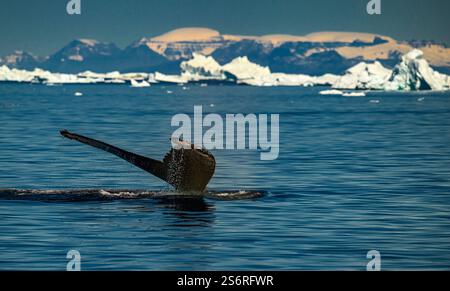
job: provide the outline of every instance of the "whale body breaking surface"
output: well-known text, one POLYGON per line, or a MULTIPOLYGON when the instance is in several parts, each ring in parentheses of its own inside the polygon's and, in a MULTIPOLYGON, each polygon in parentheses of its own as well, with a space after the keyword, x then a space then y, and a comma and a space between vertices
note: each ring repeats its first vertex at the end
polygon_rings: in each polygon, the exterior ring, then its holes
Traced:
POLYGON ((214 200, 237 200, 256 199, 267 195, 268 191, 254 190, 233 190, 211 191, 205 191, 202 196, 196 195, 183 194, 179 192, 172 191, 158 190, 120 189, 63 189, 59 190, 27 189, 0 189, 0 200, 40 201, 43 202, 72 202, 95 201, 130 200, 157 199, 181 199, 190 198, 195 199, 202 198, 206 198, 214 200))
POLYGON ((172 199, 207 198, 215 200, 237 200, 258 198, 266 195, 268 191, 252 190, 230 190, 214 191, 206 190, 206 186, 214 174, 215 166, 214 156, 207 150, 197 147, 185 141, 171 140, 174 145, 166 155, 162 161, 152 159, 124 150, 101 141, 73 133, 66 130, 60 130, 61 135, 68 138, 113 154, 165 181, 174 187, 176 191, 164 190, 115 189, 54 189, 50 190, 38 189, 0 189, 0 200, 17 200, 51 202, 71 202, 94 201, 124 200, 135 199, 172 199))

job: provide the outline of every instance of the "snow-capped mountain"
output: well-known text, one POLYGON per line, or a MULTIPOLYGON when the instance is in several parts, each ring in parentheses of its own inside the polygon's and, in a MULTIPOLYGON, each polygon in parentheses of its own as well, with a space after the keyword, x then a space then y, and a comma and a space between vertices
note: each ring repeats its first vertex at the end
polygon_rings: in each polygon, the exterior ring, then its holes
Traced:
POLYGON ((6 56, 2 58, 0 58, 0 65, 5 65, 11 68, 19 68, 27 70, 30 70, 35 68, 39 66, 41 62, 40 62, 39 58, 30 53, 29 53, 22 51, 15 51, 14 53, 6 56))
POLYGON ((55 72, 70 73, 76 73, 88 70, 98 72, 108 72, 118 70, 123 72, 138 71, 147 71, 169 62, 167 59, 152 50, 148 47, 138 42, 134 43, 122 50, 115 45, 110 43, 103 43, 95 40, 85 39, 79 39, 71 42, 54 54, 41 64, 42 68, 55 72))
POLYGON ((36 60, 24 53, 9 56, 0 60, 0 65, 7 65, 12 68, 31 69, 37 66, 54 72, 73 73, 89 70, 99 72, 117 71, 126 72, 138 71, 153 72, 157 71, 165 73, 180 74, 180 63, 192 58, 195 53, 213 57, 222 66, 239 57, 247 57, 250 62, 267 67, 274 72, 319 76, 328 73, 343 75, 350 68, 361 62, 373 63, 377 62, 390 69, 401 61, 401 56, 416 48, 420 49, 432 68, 441 72, 450 73, 450 49, 444 45, 427 41, 401 42, 387 36, 365 33, 341 32, 319 32, 303 36, 283 35, 248 36, 220 34, 218 31, 206 28, 180 28, 155 37, 140 39, 122 50, 113 44, 86 39, 81 39, 73 41, 60 50, 43 61, 36 60))
POLYGON ((210 55, 215 50, 220 47, 222 47, 231 41, 225 39, 218 31, 206 28, 180 28, 156 37, 150 38, 143 38, 138 43, 145 46, 164 57, 170 61, 175 61, 189 59, 192 57, 193 53, 200 53, 204 55, 210 55))
POLYGON ((109 43, 103 43, 95 40, 85 39, 78 39, 71 42, 51 56, 41 64, 43 68, 56 72, 73 73, 89 70, 101 72, 113 70, 116 66, 115 59, 120 56, 121 50, 116 45, 109 43))
POLYGON ((132 44, 124 49, 117 60, 115 60, 119 71, 156 71, 161 66, 167 65, 170 61, 166 58, 153 50, 149 47, 141 40, 132 44))
POLYGON ((272 41, 266 41, 245 39, 240 41, 229 44, 216 50, 212 55, 216 59, 222 64, 227 63, 239 56, 247 56, 253 62, 270 67, 274 71, 289 73, 306 73, 314 75, 320 75, 328 72, 338 74, 342 73, 346 69, 358 62, 359 58, 346 59, 334 50, 331 49, 338 44, 330 43, 319 43, 307 41, 297 42, 287 42, 274 44, 272 41))

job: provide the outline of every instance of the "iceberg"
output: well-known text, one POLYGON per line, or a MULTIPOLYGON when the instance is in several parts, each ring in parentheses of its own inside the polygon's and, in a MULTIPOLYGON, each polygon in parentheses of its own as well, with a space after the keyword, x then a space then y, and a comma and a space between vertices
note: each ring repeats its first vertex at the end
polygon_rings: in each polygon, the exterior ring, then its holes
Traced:
POLYGON ((402 57, 402 62, 395 67, 387 85, 384 89, 391 90, 403 90, 407 91, 416 90, 450 90, 450 79, 448 75, 445 75, 435 71, 431 68, 429 64, 423 57, 423 52, 417 49, 416 48, 402 57))
MULTIPOLYGON (((392 70, 386 68, 379 62, 368 63, 362 62, 350 68, 341 76, 330 74, 319 76, 311 76, 303 74, 272 73, 269 67, 259 65, 250 61, 246 56, 236 58, 222 66, 212 57, 194 53, 193 58, 180 64, 182 72, 180 75, 169 75, 158 72, 152 73, 121 73, 117 71, 106 73, 98 73, 87 71, 76 74, 53 73, 49 71, 38 69, 31 71, 12 69, 4 65, 0 67, 0 81, 39 83, 50 85, 66 84, 125 83, 131 83, 131 87, 148 87, 152 83, 166 83, 185 84, 191 82, 206 82, 211 81, 230 82, 254 86, 331 86, 333 90, 320 91, 320 95, 336 95, 345 94, 338 90, 450 90, 450 77, 433 70, 429 64, 423 57, 423 51, 415 49, 402 57, 402 61, 392 70)), ((346 96, 362 95, 365 93, 350 93, 346 96)))
POLYGON ((16 69, 10 69, 5 65, 4 65, 0 67, 0 81, 7 82, 33 82, 35 78, 30 72, 16 69))
POLYGON ((344 92, 342 95, 342 96, 347 97, 364 97, 367 95, 363 92, 344 92))
POLYGON ((343 95, 344 93, 343 91, 337 90, 324 90, 319 92, 320 95, 343 95))
POLYGON ((154 75, 154 80, 158 82, 169 83, 184 84, 189 82, 189 78, 185 76, 181 75, 168 75, 157 72, 154 75))
POLYGON ((264 67, 254 63, 250 62, 246 56, 243 57, 238 57, 234 59, 229 63, 222 67, 223 71, 228 74, 240 83, 240 82, 245 83, 248 79, 250 83, 255 82, 258 84, 258 79, 262 80, 266 77, 268 77, 272 74, 268 67, 264 67))
POLYGON ((225 75, 221 65, 213 58, 211 56, 207 56, 207 57, 197 53, 193 53, 193 58, 188 61, 185 61, 180 64, 180 67, 183 73, 182 74, 183 77, 191 81, 223 80, 227 79, 225 75))
POLYGON ((370 64, 362 62, 347 70, 345 74, 337 79, 334 83, 332 87, 336 89, 367 90, 367 89, 378 90, 383 90, 385 87, 387 82, 392 75, 392 71, 382 66, 381 63, 377 62, 370 64))
POLYGON ((314 84, 317 86, 331 86, 335 84, 339 79, 340 77, 339 75, 329 74, 324 74, 324 75, 317 77, 314 78, 314 84))
POLYGON ((246 56, 242 57, 237 57, 230 62, 222 66, 210 56, 207 57, 194 52, 192 60, 181 62, 182 76, 190 81, 209 81, 213 80, 220 81, 226 81, 253 86, 303 86, 326 85, 330 86, 335 83, 339 76, 328 74, 318 77, 313 77, 308 75, 298 74, 272 73, 268 67, 261 66, 250 61, 246 56))
POLYGON ((150 84, 144 80, 143 80, 140 82, 134 79, 131 79, 131 87, 141 88, 146 87, 150 87, 150 84))
POLYGON ((297 74, 272 73, 268 74, 256 75, 252 78, 242 79, 243 80, 238 79, 237 82, 238 83, 254 86, 310 86, 315 85, 315 78, 307 75, 297 74))
POLYGON ((391 70, 385 68, 378 62, 374 62, 373 64, 369 64, 362 62, 355 66, 347 70, 345 74, 337 79, 332 86, 335 89, 367 90, 386 90, 390 91, 395 90, 405 91, 428 90, 437 90, 441 91, 450 89, 450 77, 433 70, 427 61, 423 57, 423 52, 417 49, 414 49, 402 57, 402 61, 391 70))
POLYGON ((97 80, 98 83, 105 83, 122 84, 126 83, 126 81, 118 71, 111 72, 107 73, 97 73, 89 71, 85 71, 76 75, 80 78, 91 79, 97 80))

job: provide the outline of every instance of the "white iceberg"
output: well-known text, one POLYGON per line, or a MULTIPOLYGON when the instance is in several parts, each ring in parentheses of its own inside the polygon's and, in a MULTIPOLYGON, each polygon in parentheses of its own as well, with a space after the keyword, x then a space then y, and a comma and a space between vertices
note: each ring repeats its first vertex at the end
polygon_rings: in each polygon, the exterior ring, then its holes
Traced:
POLYGON ((140 82, 134 79, 131 79, 131 87, 141 88, 146 87, 150 87, 150 84, 144 80, 143 80, 140 82))
POLYGON ((190 81, 206 81, 210 80, 227 81, 232 81, 240 84, 244 84, 252 86, 303 86, 326 85, 331 85, 335 83, 339 76, 329 74, 319 77, 313 77, 308 75, 298 74, 272 73, 268 67, 261 66, 252 62, 246 57, 239 57, 234 59, 229 63, 222 66, 211 57, 207 57, 194 53, 192 60, 181 63, 182 76, 190 81))
POLYGON ((227 64, 222 67, 223 71, 233 77, 239 82, 245 83, 248 79, 250 82, 254 82, 258 83, 258 81, 251 81, 254 80, 261 80, 265 77, 269 77, 271 75, 271 71, 268 67, 264 67, 254 63, 250 62, 246 56, 244 57, 240 57, 236 58, 227 64))
POLYGON ((189 82, 189 78, 185 76, 181 75, 168 75, 157 72, 154 75, 154 80, 158 82, 169 83, 184 84, 189 82))
POLYGON ((354 89, 364 90, 368 89, 381 90, 385 88, 387 82, 392 75, 392 71, 388 69, 383 67, 380 62, 375 62, 372 64, 362 62, 347 70, 345 74, 337 79, 334 83, 332 87, 336 89, 347 89, 356 90, 354 89))
POLYGON ((31 72, 14 69, 10 69, 5 65, 4 65, 0 67, 0 81, 9 82, 30 82, 34 81, 35 77, 30 73, 31 72))
POLYGON ((423 57, 423 52, 416 48, 402 57, 402 61, 392 70, 386 69, 378 62, 371 64, 362 62, 355 66, 347 70, 345 74, 336 80, 332 87, 336 89, 383 90, 398 90, 405 91, 428 90, 450 90, 450 77, 433 70, 427 61, 423 57))
POLYGON ((423 57, 423 52, 417 49, 415 49, 402 57, 402 62, 395 67, 387 85, 384 89, 391 90, 403 90, 407 91, 414 90, 450 90, 450 80, 449 76, 440 73, 433 70, 428 63, 423 57))
POLYGON ((324 75, 316 77, 314 77, 314 85, 319 86, 331 86, 335 84, 339 79, 340 77, 339 75, 329 74, 324 74, 324 75))
POLYGON ((345 93, 342 91, 333 89, 331 90, 324 90, 319 92, 320 95, 342 95, 345 93))
POLYGON ((211 56, 207 56, 207 57, 197 53, 193 53, 193 58, 187 61, 182 62, 180 65, 182 72, 183 77, 192 81, 218 80, 225 80, 226 78, 221 65, 215 60, 211 56))
POLYGON ((342 96, 347 97, 364 97, 367 95, 363 92, 344 92, 342 95, 342 96))
POLYGON ((127 80, 125 79, 123 75, 119 74, 121 73, 117 71, 106 73, 97 73, 89 71, 85 71, 76 75, 80 78, 92 79, 97 80, 97 83, 106 83, 121 84, 126 83, 127 80))

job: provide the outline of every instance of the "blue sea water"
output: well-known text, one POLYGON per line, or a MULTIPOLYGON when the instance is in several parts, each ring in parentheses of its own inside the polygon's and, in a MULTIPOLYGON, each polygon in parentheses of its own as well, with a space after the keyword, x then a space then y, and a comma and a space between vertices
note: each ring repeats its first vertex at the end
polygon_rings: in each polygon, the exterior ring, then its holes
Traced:
POLYGON ((115 85, 56 86, 0 84, 0 188, 70 191, 87 189, 83 199, 52 200, 42 191, 28 199, 18 195, 14 200, 4 190, 0 191, 0 270, 66 270, 66 253, 73 249, 81 252, 81 270, 366 270, 368 250, 379 250, 382 270, 418 269, 435 270, 450 270, 450 93, 369 93, 367 97, 319 96, 320 88, 260 88, 241 86, 189 86, 188 91, 179 86, 156 86, 138 89, 115 85), (180 199, 148 197, 103 200, 91 193, 103 189, 170 191, 166 184, 112 155, 63 138, 57 132, 63 128, 102 140, 143 155, 161 159, 170 146, 169 137, 174 129, 170 125, 171 117, 177 113, 193 114, 193 105, 203 105, 204 113, 280 113, 280 155, 276 161, 261 161, 259 151, 213 151, 217 161, 216 173, 208 188, 218 192, 255 190, 264 194, 240 199, 180 199), (83 96, 73 96, 78 90, 83 96))

